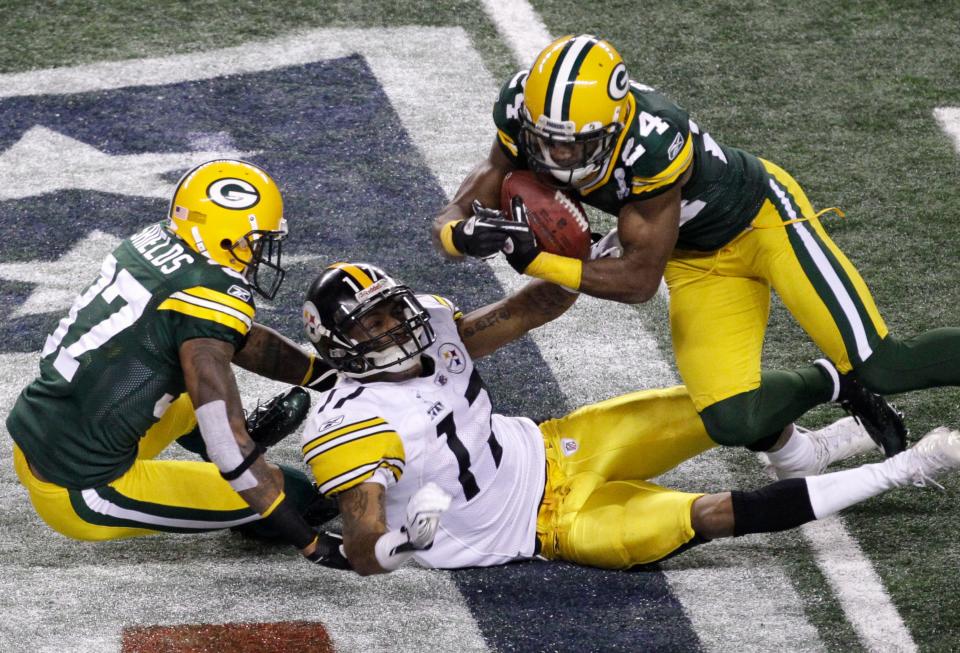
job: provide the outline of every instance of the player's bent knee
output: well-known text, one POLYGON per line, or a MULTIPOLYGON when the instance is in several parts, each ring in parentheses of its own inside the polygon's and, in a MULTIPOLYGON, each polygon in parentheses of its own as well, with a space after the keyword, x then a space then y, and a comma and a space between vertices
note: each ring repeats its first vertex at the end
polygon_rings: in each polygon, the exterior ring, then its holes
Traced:
POLYGON ((761 431, 762 426, 753 414, 752 405, 752 400, 757 391, 752 391, 739 394, 711 405, 701 411, 700 416, 708 434, 713 441, 722 446, 747 446, 770 434, 761 431))
POLYGON ((853 371, 857 379, 869 390, 881 395, 892 394, 904 391, 903 384, 903 376, 896 371, 904 367, 898 362, 909 355, 908 348, 904 342, 888 334, 874 349, 870 357, 865 361, 854 365, 853 371))

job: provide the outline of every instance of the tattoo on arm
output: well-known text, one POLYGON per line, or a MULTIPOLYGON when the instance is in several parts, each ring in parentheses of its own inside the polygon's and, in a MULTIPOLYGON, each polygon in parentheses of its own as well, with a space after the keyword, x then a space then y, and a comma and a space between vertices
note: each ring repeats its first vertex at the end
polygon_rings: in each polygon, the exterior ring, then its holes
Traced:
POLYGON ((511 318, 511 311, 508 307, 504 306, 490 314, 476 321, 476 323, 465 328, 463 334, 463 338, 470 338, 478 334, 483 331, 511 318))

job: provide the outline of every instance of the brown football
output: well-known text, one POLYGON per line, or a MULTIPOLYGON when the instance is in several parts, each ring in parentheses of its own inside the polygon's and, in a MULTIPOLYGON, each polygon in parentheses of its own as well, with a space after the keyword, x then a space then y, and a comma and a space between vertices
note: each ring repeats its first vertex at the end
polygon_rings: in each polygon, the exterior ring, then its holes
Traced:
POLYGON ((552 253, 586 260, 590 250, 591 240, 588 219, 581 203, 569 193, 540 181, 532 171, 512 171, 505 177, 501 189, 501 210, 509 216, 512 197, 520 195, 527 209, 529 223, 543 250, 552 253))

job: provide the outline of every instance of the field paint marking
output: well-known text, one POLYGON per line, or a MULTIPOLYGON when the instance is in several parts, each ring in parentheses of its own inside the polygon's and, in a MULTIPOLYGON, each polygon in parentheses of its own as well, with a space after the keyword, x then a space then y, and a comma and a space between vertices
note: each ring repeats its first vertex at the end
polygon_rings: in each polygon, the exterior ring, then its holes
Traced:
POLYGON ((955 149, 960 155, 960 107, 940 107, 933 110, 934 118, 941 128, 952 140, 955 149))
POLYGON ((804 535, 814 548, 817 562, 842 605, 858 605, 858 610, 847 611, 848 619, 866 648, 871 651, 895 651, 899 653, 913 653, 918 649, 898 612, 890 601, 874 568, 863 555, 858 544, 845 528, 838 516, 805 524, 802 528, 804 535))
POLYGON ((541 50, 553 39, 536 10, 526 0, 482 0, 482 6, 513 53, 515 61, 525 68, 530 67, 541 50))

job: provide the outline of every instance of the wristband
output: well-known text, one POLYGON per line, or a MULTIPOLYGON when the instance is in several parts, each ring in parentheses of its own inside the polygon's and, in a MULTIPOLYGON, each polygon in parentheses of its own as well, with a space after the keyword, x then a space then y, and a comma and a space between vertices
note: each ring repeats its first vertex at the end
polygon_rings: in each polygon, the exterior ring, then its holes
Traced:
POLYGON ((387 571, 395 570, 412 557, 414 552, 410 544, 407 534, 399 530, 393 530, 385 533, 377 540, 374 551, 377 561, 381 568, 387 571))
POLYGON ((572 290, 578 290, 581 282, 583 262, 578 259, 545 252, 540 252, 524 270, 525 274, 553 283, 560 285, 572 290))
POLYGON ((303 379, 299 385, 309 388, 316 391, 325 391, 331 389, 336 382, 337 378, 337 371, 318 358, 317 354, 309 353, 309 367, 303 379))
POLYGON ((464 254, 454 245, 453 238, 453 228, 463 220, 456 220, 445 223, 442 227, 440 233, 440 240, 443 250, 449 255, 455 257, 463 257, 464 254))

